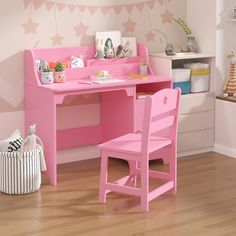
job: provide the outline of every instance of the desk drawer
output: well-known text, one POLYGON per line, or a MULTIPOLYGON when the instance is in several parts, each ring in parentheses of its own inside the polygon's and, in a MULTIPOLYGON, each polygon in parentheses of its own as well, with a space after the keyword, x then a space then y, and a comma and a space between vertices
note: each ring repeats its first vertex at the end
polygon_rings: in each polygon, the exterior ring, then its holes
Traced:
POLYGON ((178 134, 177 147, 178 152, 191 151, 198 149, 204 149, 202 148, 212 147, 214 144, 214 129, 205 129, 207 130, 203 130, 194 132, 184 133, 178 134))
POLYGON ((180 114, 184 114, 189 113, 206 111, 210 110, 214 110, 215 94, 213 93, 199 93, 195 94, 181 95, 180 106, 180 114))
POLYGON ((196 113, 188 114, 184 114, 180 115, 179 120, 179 122, 178 133, 182 133, 195 131, 207 129, 213 129, 214 127, 214 110, 208 110, 210 111, 196 113))

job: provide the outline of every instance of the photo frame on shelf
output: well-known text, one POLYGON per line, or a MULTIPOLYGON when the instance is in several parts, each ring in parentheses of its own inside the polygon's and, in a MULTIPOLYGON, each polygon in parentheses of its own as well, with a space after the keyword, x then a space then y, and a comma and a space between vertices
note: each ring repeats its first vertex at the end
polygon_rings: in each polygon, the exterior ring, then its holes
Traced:
POLYGON ((121 45, 121 32, 119 31, 105 31, 101 32, 96 32, 95 35, 96 49, 96 53, 95 57, 98 58, 105 58, 109 59, 117 57, 116 56, 116 52, 119 45, 121 45))
POLYGON ((132 57, 137 56, 137 48, 136 37, 123 37, 122 36, 121 43, 123 50, 124 57, 132 57))

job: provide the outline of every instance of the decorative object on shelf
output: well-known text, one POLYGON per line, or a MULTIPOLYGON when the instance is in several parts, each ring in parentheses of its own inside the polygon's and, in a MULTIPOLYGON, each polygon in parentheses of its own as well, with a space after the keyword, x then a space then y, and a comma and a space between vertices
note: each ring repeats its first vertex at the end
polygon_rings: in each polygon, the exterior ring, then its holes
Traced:
MULTIPOLYGON (((166 42, 166 44, 165 51, 166 55, 170 56, 175 55, 175 52, 173 44, 169 42, 169 40, 167 36, 164 32, 160 30, 155 28, 154 31, 155 31, 160 34, 162 35, 166 42)), ((162 43, 161 37, 160 39, 161 43, 162 43)))
POLYGON ((197 53, 198 51, 198 45, 195 38, 192 34, 192 29, 188 26, 186 22, 180 18, 177 19, 175 18, 172 19, 183 29, 186 34, 187 38, 187 48, 188 52, 193 52, 197 53))
POLYGON ((148 66, 146 62, 144 61, 141 65, 140 63, 139 70, 140 75, 142 75, 146 76, 148 73, 148 66))
POLYGON ((96 49, 96 53, 95 57, 98 58, 106 58, 108 59, 117 57, 116 56, 116 52, 119 45, 121 45, 121 32, 119 31, 106 31, 102 32, 97 32, 95 33, 96 49))
POLYGON ((81 55, 80 57, 77 56, 72 56, 71 58, 70 67, 73 68, 83 68, 84 66, 84 61, 81 55))
POLYGON ((136 37, 122 37, 121 42, 122 47, 123 45, 123 51, 124 57, 138 56, 137 55, 137 48, 136 37))
POLYGON ((54 79, 53 72, 48 66, 46 69, 45 67, 41 73, 41 83, 44 84, 50 84, 54 82, 54 79))
POLYGON ((103 47, 103 39, 101 38, 102 39, 96 38, 96 51, 95 58, 100 59, 100 58, 104 58, 105 54, 104 56, 103 47))
POLYGON ((48 62, 42 59, 37 59, 35 60, 38 71, 42 71, 46 68, 48 67, 48 62))
POLYGON ((119 45, 116 52, 116 57, 119 58, 124 58, 124 47, 121 45, 119 45))
POLYGON ((115 51, 112 40, 111 38, 107 38, 105 42, 104 51, 104 57, 108 59, 111 59, 116 57, 115 51))
POLYGON ((228 57, 230 60, 230 73, 229 78, 226 82, 224 88, 224 97, 228 97, 231 96, 236 97, 236 52, 232 51, 232 52, 228 57))
POLYGON ((189 52, 192 52, 197 53, 198 51, 198 45, 196 40, 194 36, 188 36, 187 39, 187 47, 189 52))
POLYGON ((61 83, 65 82, 66 79, 64 66, 62 62, 58 61, 59 62, 56 62, 54 70, 54 81, 57 83, 61 83))
POLYGON ((165 49, 165 51, 166 55, 170 56, 175 55, 174 48, 172 44, 171 43, 167 43, 167 45, 165 49))

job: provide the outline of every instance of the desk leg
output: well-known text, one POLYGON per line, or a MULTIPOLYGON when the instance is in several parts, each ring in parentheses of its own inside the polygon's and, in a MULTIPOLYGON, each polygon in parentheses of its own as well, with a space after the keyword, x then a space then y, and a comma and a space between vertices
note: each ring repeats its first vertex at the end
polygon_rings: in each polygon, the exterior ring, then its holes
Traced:
POLYGON ((30 86, 25 86, 25 128, 27 129, 29 125, 36 124, 36 133, 42 140, 44 144, 44 150, 47 168, 47 172, 50 178, 50 182, 55 186, 57 182, 57 164, 56 141, 56 105, 54 96, 51 92, 34 87, 30 86))

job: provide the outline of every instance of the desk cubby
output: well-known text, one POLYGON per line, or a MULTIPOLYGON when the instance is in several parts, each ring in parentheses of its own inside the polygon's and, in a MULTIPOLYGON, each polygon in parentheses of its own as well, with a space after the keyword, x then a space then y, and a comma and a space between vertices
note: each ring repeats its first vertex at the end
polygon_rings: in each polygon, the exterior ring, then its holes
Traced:
POLYGON ((170 88, 172 84, 170 77, 157 76, 153 74, 152 69, 149 64, 148 52, 146 47, 141 44, 137 44, 137 56, 129 58, 105 59, 94 59, 95 51, 95 46, 64 48, 59 48, 37 49, 26 50, 24 55, 25 59, 25 127, 35 123, 37 126, 37 132, 44 142, 45 150, 45 156, 50 182, 55 185, 57 182, 57 150, 79 147, 98 144, 105 141, 129 132, 134 132, 140 124, 139 120, 143 113, 143 101, 136 99, 137 92, 144 92, 153 93, 163 88, 170 88), (62 129, 58 130, 56 122, 57 110, 61 105, 66 97, 70 96, 95 93, 100 95, 100 124, 85 127, 62 129), (66 60, 73 55, 82 56, 85 61, 85 67, 81 68, 66 68, 67 81, 64 83, 57 83, 45 85, 41 84, 40 79, 40 74, 37 70, 36 59, 38 59, 55 62, 59 60, 66 60), (112 76, 124 80, 118 83, 100 84, 90 84, 78 83, 82 79, 89 79, 90 75, 94 74, 99 70, 108 70, 112 76), (148 63, 148 80, 133 79, 128 76, 131 74, 139 74, 139 65, 144 61, 148 63), (142 110, 142 114, 136 111, 142 110))

